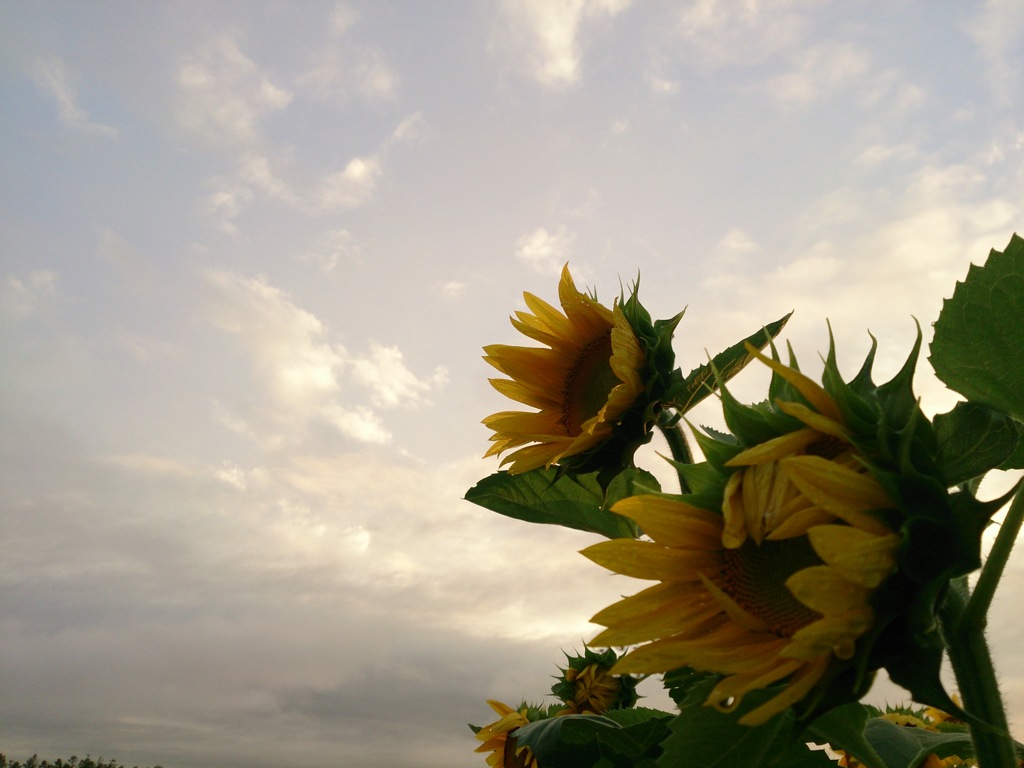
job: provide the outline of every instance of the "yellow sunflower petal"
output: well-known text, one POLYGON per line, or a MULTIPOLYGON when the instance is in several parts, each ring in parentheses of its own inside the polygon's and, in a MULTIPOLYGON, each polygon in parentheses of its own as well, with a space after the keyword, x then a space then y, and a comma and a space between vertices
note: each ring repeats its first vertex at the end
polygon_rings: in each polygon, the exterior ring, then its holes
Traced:
POLYGON ((785 585, 800 602, 824 616, 837 615, 854 611, 868 604, 870 590, 847 580, 829 566, 822 565, 805 568, 795 573, 786 580, 785 585))
POLYGON ((822 387, 800 372, 778 361, 765 356, 747 342, 746 347, 749 353, 769 367, 792 386, 820 413, 836 422, 842 423, 842 417, 837 405, 822 387))
POLYGON ((523 296, 528 308, 533 312, 536 319, 535 327, 545 327, 554 336, 558 339, 557 347, 567 347, 578 343, 571 324, 565 316, 549 303, 530 293, 524 293, 523 296))
POLYGON ((658 543, 673 547, 718 549, 722 526, 722 516, 697 508, 680 501, 652 494, 628 497, 611 506, 611 511, 629 518, 636 522, 644 532, 658 543))
POLYGON ((837 518, 821 507, 807 504, 807 500, 802 498, 794 500, 793 508, 787 510, 779 516, 780 522, 767 536, 767 540, 776 541, 805 535, 811 527, 832 522, 837 518))
POLYGON ((877 535, 884 535, 890 532, 888 527, 867 510, 891 509, 895 505, 878 483, 868 475, 850 470, 824 458, 815 456, 798 456, 785 459, 780 462, 786 474, 802 493, 816 504, 853 525, 877 535))
POLYGON ((791 705, 803 699, 818 682, 822 678, 829 663, 829 657, 824 656, 804 666, 794 674, 792 681, 780 694, 774 697, 764 704, 740 718, 739 723, 745 725, 754 726, 761 725, 791 705))
POLYGON ((726 483, 723 496, 723 510, 724 524, 722 538, 723 545, 728 548, 739 548, 747 538, 746 517, 742 488, 746 470, 738 470, 729 477, 726 483))
POLYGON ((618 573, 636 578, 669 581, 695 581, 699 579, 701 570, 714 570, 720 567, 721 560, 719 552, 674 549, 651 542, 628 539, 613 539, 596 544, 582 550, 582 554, 596 563, 618 573))
POLYGON ((698 583, 660 582, 621 600, 601 610, 591 618, 592 622, 608 627, 625 625, 635 618, 639 619, 653 612, 664 610, 680 601, 687 603, 708 602, 708 597, 698 583))
POLYGON ((795 454, 822 437, 817 430, 807 428, 794 431, 766 441, 743 451, 725 462, 725 466, 741 466, 759 464, 771 461, 776 461, 795 454))
POLYGON ((865 587, 876 587, 896 568, 895 553, 901 541, 899 536, 891 533, 884 536, 879 536, 848 525, 819 525, 808 530, 808 536, 813 547, 823 561, 848 580, 865 587))
POLYGON ((797 670, 803 665, 801 661, 795 660, 787 660, 780 663, 773 663, 765 669, 752 674, 729 676, 718 683, 707 697, 707 703, 712 704, 729 699, 735 699, 732 708, 740 701, 745 694, 764 688, 788 676, 797 670))
POLYGON ((873 621, 873 613, 867 606, 858 610, 846 613, 840 616, 822 618, 795 633, 791 639, 791 643, 779 654, 791 658, 805 660, 833 652, 835 648, 851 643, 870 628, 873 621))
POLYGON ((823 434, 840 439, 844 442, 849 442, 849 435, 844 425, 830 417, 820 414, 801 403, 780 401, 776 404, 781 411, 798 419, 818 433, 818 439, 823 434))
POLYGON ((593 638, 590 644, 604 646, 624 646, 661 639, 667 637, 682 639, 698 637, 705 634, 720 624, 722 611, 720 606, 713 602, 688 603, 681 600, 658 611, 634 618, 621 624, 610 626, 593 638))

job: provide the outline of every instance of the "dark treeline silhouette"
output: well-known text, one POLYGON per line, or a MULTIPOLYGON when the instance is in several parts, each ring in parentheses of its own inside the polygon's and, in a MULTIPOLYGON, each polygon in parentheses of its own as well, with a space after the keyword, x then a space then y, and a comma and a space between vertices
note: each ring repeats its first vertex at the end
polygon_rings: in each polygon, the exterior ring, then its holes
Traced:
MULTIPOLYGON (((72 756, 66 760, 60 758, 52 762, 45 760, 40 761, 37 755, 33 755, 24 762, 16 760, 10 762, 4 754, 0 754, 0 768, 126 768, 122 764, 112 760, 106 761, 102 757, 95 761, 89 755, 81 759, 76 756, 72 756)), ((161 768, 161 766, 155 766, 152 768, 161 768)))

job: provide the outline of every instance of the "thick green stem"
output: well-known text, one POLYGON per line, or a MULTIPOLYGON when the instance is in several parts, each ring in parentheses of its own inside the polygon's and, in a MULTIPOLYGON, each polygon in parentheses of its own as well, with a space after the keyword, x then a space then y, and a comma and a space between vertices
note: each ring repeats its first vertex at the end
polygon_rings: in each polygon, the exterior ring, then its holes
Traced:
POLYGON ((985 634, 989 606, 1024 518, 1024 494, 1017 492, 980 575, 974 592, 969 594, 965 579, 957 580, 952 584, 942 609, 942 619, 946 632, 949 657, 966 710, 989 724, 990 728, 971 724, 971 732, 979 768, 1014 768, 1017 764, 1013 741, 1010 737, 1007 720, 985 634))
POLYGON ((987 621, 986 616, 996 589, 1024 520, 1024 493, 1019 490, 1015 495, 982 569, 975 587, 966 606, 961 621, 968 626, 980 623, 984 625, 987 621))
POLYGON ((949 633, 947 651, 957 682, 964 707, 971 714, 986 722, 989 727, 977 724, 970 724, 971 735, 979 768, 1013 768, 1017 765, 1013 742, 1008 733, 1008 725, 988 646, 984 636, 984 624, 967 624, 962 621, 968 600, 963 591, 953 588, 947 595, 943 610, 943 619, 955 628, 949 633))
MULTIPOLYGON (((679 428, 680 418, 679 414, 665 409, 660 415, 656 424, 668 443, 674 461, 678 464, 693 464, 693 456, 683 431, 679 428)), ((685 494, 691 492, 684 474, 677 468, 677 474, 680 486, 680 491, 685 494)))

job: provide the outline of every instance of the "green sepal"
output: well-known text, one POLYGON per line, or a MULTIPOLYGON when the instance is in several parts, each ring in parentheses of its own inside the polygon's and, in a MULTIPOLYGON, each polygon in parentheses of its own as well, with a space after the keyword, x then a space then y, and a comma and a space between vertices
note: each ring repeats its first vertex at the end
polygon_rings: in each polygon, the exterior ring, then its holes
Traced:
POLYGON ((665 405, 684 413, 689 410, 742 370, 753 358, 746 345, 751 345, 760 351, 777 337, 792 315, 792 311, 782 318, 763 327, 743 340, 716 355, 707 363, 696 368, 683 378, 678 370, 671 386, 664 396, 665 405))
POLYGON ((917 331, 915 341, 911 351, 899 372, 889 381, 877 387, 876 395, 881 405, 885 426, 894 431, 901 430, 920 412, 918 398, 914 393, 912 385, 922 344, 922 333, 919 325, 915 319, 917 331))
POLYGON ((831 326, 829 326, 829 350, 823 373, 823 386, 833 398, 843 415, 846 423, 855 434, 870 434, 876 431, 879 418, 879 414, 871 399, 877 388, 871 378, 872 369, 878 341, 869 333, 871 340, 871 346, 863 364, 855 377, 849 382, 844 381, 839 372, 831 326))
POLYGON ((700 430, 694 429, 693 434, 698 446, 710 465, 722 474, 732 472, 724 464, 744 450, 744 446, 739 443, 733 435, 723 435, 703 426, 700 430))
POLYGON ((646 396, 640 400, 644 405, 642 417, 644 422, 649 425, 655 421, 665 399, 665 393, 670 388, 675 377, 675 354, 672 342, 675 330, 685 313, 685 309, 671 318, 654 321, 648 311, 639 301, 639 275, 628 297, 620 296, 619 307, 645 352, 646 364, 641 375, 646 384, 646 396))
POLYGON ((971 265, 964 281, 957 284, 952 297, 944 301, 942 310, 934 326, 934 336, 930 346, 930 361, 939 379, 969 400, 981 403, 1009 414, 1019 421, 1024 421, 1024 335, 1021 330, 1024 319, 1024 240, 1014 233, 1004 252, 991 250, 984 266, 971 265))
POLYGON ((466 492, 466 500, 503 515, 528 522, 550 524, 596 533, 611 538, 635 538, 639 533, 636 525, 629 519, 611 512, 610 506, 622 498, 659 487, 653 475, 640 469, 626 469, 604 489, 598 480, 598 473, 580 474, 566 474, 553 467, 540 468, 519 474, 499 471, 483 479, 466 492))
POLYGON ((720 470, 707 461, 694 464, 682 463, 667 457, 663 457, 678 472, 682 474, 690 490, 688 497, 699 496, 707 496, 712 502, 717 496, 719 508, 724 485, 724 479, 720 470))

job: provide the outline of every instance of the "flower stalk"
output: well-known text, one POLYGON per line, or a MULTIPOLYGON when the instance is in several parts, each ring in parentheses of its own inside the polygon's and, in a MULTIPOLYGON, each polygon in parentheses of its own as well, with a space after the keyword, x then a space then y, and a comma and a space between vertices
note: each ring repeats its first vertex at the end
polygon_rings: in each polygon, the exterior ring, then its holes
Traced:
MULTIPOLYGON (((659 414, 656 424, 669 446, 673 459, 677 465, 688 465, 693 463, 693 456, 685 435, 679 426, 681 417, 679 413, 666 409, 659 414)), ((689 484, 681 468, 677 467, 677 474, 681 493, 685 494, 690 493, 689 484)))
POLYGON ((1017 491, 972 593, 969 589, 965 577, 954 580, 945 600, 941 614, 947 637, 947 652, 966 710, 984 722, 969 724, 979 768, 1001 768, 1018 764, 989 648, 984 634, 987 624, 987 612, 1024 518, 1024 494, 1017 491))

